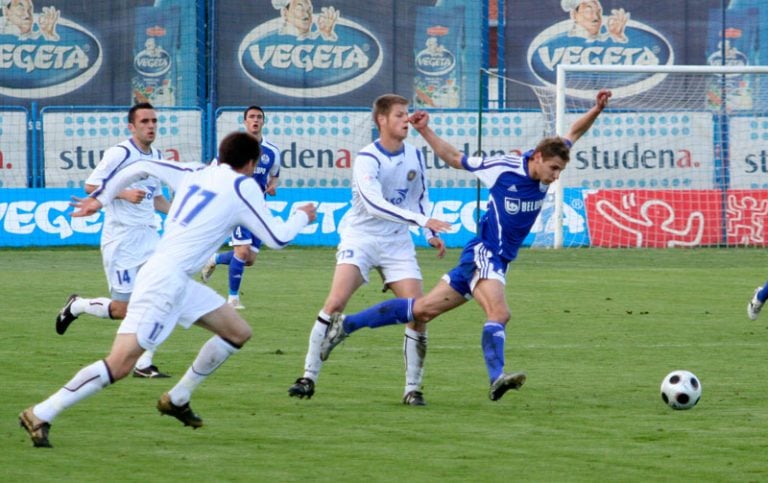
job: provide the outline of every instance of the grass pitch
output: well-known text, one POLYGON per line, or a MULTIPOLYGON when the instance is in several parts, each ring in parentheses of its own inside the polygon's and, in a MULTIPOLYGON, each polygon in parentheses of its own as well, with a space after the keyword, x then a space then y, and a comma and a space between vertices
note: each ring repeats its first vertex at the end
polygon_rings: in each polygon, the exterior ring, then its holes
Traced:
MULTIPOLYGON (((327 293, 334 264, 334 249, 290 249, 263 252, 244 277, 242 301, 255 338, 195 392, 192 407, 205 418, 205 427, 194 431, 156 412, 155 402, 186 369, 209 334, 198 328, 178 329, 157 352, 155 362, 174 379, 144 380, 129 378, 64 412, 53 424, 50 436, 54 449, 35 449, 17 422, 18 412, 60 388, 83 366, 107 355, 117 323, 82 315, 63 337, 54 332, 54 316, 70 292, 99 297, 107 293, 99 253, 94 250, 1 250, 0 421, 0 473, 5 481, 368 481, 768 481, 768 417, 766 369, 768 314, 754 323, 746 319, 745 306, 754 289, 768 276, 768 251, 747 249, 651 250, 524 250, 508 272, 507 294, 513 315, 507 330, 507 370, 526 370, 527 385, 497 402, 488 401, 486 372, 479 345, 483 315, 474 301, 431 322, 425 384, 426 408, 403 407, 402 326, 359 331, 336 349, 324 368, 312 400, 289 399, 286 388, 301 374, 309 329, 327 293), (689 369, 702 379, 703 397, 697 408, 674 412, 660 401, 659 384, 672 369, 689 369)), ((456 261, 458 249, 438 261, 432 251, 419 251, 427 291, 456 261)), ((356 311, 392 295, 381 294, 378 281, 358 291, 347 311, 356 311)), ((211 285, 225 294, 226 267, 219 267, 211 285)))

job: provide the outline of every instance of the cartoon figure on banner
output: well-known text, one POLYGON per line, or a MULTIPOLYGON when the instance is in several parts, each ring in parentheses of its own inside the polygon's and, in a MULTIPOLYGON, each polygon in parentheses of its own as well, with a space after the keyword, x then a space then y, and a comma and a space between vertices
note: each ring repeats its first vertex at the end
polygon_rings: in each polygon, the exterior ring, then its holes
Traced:
POLYGON ((571 37, 580 37, 592 41, 604 41, 609 39, 621 43, 625 43, 629 40, 625 34, 625 27, 631 15, 622 8, 611 10, 611 16, 605 18, 603 23, 603 10, 599 0, 561 0, 561 7, 565 12, 569 12, 574 24, 568 34, 571 37))
POLYGON ((335 26, 341 13, 333 7, 323 7, 315 20, 313 14, 313 5, 311 0, 272 0, 273 7, 278 10, 283 20, 283 24, 280 30, 280 34, 295 36, 299 40, 313 40, 319 37, 327 41, 337 41, 335 26))
POLYGON ((14 35, 20 40, 33 40, 42 36, 45 40, 52 41, 58 41, 60 37, 56 31, 56 27, 60 16, 60 11, 54 7, 42 7, 42 13, 35 16, 33 12, 33 5, 32 0, 3 0, 2 10, 3 18, 0 24, 0 34, 7 35, 14 35), (37 29, 34 28, 37 23, 37 29))

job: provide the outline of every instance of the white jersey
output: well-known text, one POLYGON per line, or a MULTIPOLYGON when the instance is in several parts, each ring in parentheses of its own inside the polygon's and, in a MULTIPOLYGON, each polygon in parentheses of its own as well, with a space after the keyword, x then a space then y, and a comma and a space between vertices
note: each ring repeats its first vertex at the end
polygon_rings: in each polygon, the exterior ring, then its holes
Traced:
MULTIPOLYGON (((353 168, 352 205, 340 222, 339 231, 341 237, 384 237, 409 236, 409 226, 424 226, 429 219, 428 215, 431 208, 428 196, 425 168, 421 151, 406 142, 399 151, 394 153, 386 151, 377 140, 361 150, 355 158, 353 168)), ((430 230, 425 229, 425 236, 429 238, 437 235, 430 230)))
POLYGON ((168 272, 183 272, 189 277, 199 272, 208 259, 221 245, 235 226, 243 225, 271 248, 281 248, 291 241, 308 222, 308 216, 302 211, 296 211, 286 222, 274 217, 266 205, 263 193, 253 178, 237 173, 227 164, 208 166, 198 163, 185 163, 143 160, 131 164, 107 177, 101 187, 90 195, 105 205, 111 201, 124 186, 136 180, 152 176, 159 178, 176 192, 166 220, 164 233, 150 261, 161 260, 168 272))
MULTIPOLYGON (((152 176, 145 179, 138 180, 125 188, 141 189, 147 192, 146 198, 139 203, 134 203, 121 199, 115 199, 104 207, 105 214, 102 232, 102 245, 122 237, 137 227, 149 227, 154 229, 158 228, 155 215, 154 198, 162 195, 162 187, 160 181, 152 176)), ((112 173, 141 159, 163 159, 160 151, 154 148, 150 148, 151 153, 143 153, 134 143, 131 138, 108 149, 94 170, 86 180, 86 184, 98 186, 112 173)))

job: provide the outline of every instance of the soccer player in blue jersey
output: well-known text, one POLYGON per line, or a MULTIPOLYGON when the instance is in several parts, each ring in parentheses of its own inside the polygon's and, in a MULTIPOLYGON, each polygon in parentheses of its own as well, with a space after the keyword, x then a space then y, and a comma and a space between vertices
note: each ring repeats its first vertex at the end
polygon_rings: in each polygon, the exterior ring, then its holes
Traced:
MULTIPOLYGON (((263 242, 251 234, 245 227, 239 226, 234 229, 230 241, 233 250, 214 254, 203 268, 201 275, 203 282, 207 283, 218 264, 228 265, 229 283, 228 303, 238 310, 245 308, 240 301, 240 289, 245 267, 252 266, 263 242)), ((246 108, 243 114, 243 123, 246 131, 255 136, 261 145, 261 157, 253 176, 266 195, 275 196, 278 183, 280 168, 279 148, 263 137, 262 132, 265 121, 265 111, 259 106, 253 105, 246 108)))
POLYGON ((476 175, 490 190, 487 213, 479 221, 477 235, 465 245, 457 266, 447 273, 432 291, 422 298, 400 298, 387 301, 355 314, 345 316, 338 313, 332 315, 331 324, 321 345, 321 359, 326 361, 332 349, 353 332, 364 327, 375 328, 387 325, 417 321, 425 324, 439 315, 455 308, 474 298, 485 312, 485 321, 482 333, 482 348, 490 383, 489 398, 497 402, 509 389, 519 389, 526 380, 525 372, 505 372, 505 329, 510 317, 510 311, 505 296, 505 278, 508 264, 516 258, 518 250, 531 229, 540 211, 550 184, 556 181, 567 164, 571 147, 590 127, 605 107, 611 95, 610 91, 602 90, 597 94, 595 105, 575 122, 565 137, 545 138, 532 150, 520 155, 504 155, 489 157, 468 157, 436 135, 428 125, 428 113, 418 112, 411 117, 411 122, 440 158, 456 169, 465 169, 476 175))

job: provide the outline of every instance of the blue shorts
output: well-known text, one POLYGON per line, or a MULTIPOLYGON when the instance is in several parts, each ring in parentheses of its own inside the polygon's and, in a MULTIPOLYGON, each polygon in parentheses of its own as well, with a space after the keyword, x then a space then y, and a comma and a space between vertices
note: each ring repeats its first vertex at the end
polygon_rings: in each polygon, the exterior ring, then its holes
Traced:
POLYGON ((252 234, 248 229, 243 226, 238 226, 233 230, 229 244, 232 246, 247 245, 251 245, 251 247, 257 251, 259 250, 263 242, 258 238, 252 235, 252 234))
POLYGON ((493 253, 478 241, 469 243, 464 249, 461 254, 458 265, 443 276, 443 280, 447 282, 454 290, 468 299, 472 297, 472 293, 479 280, 486 279, 493 279, 505 284, 506 280, 506 273, 509 261, 493 253))

